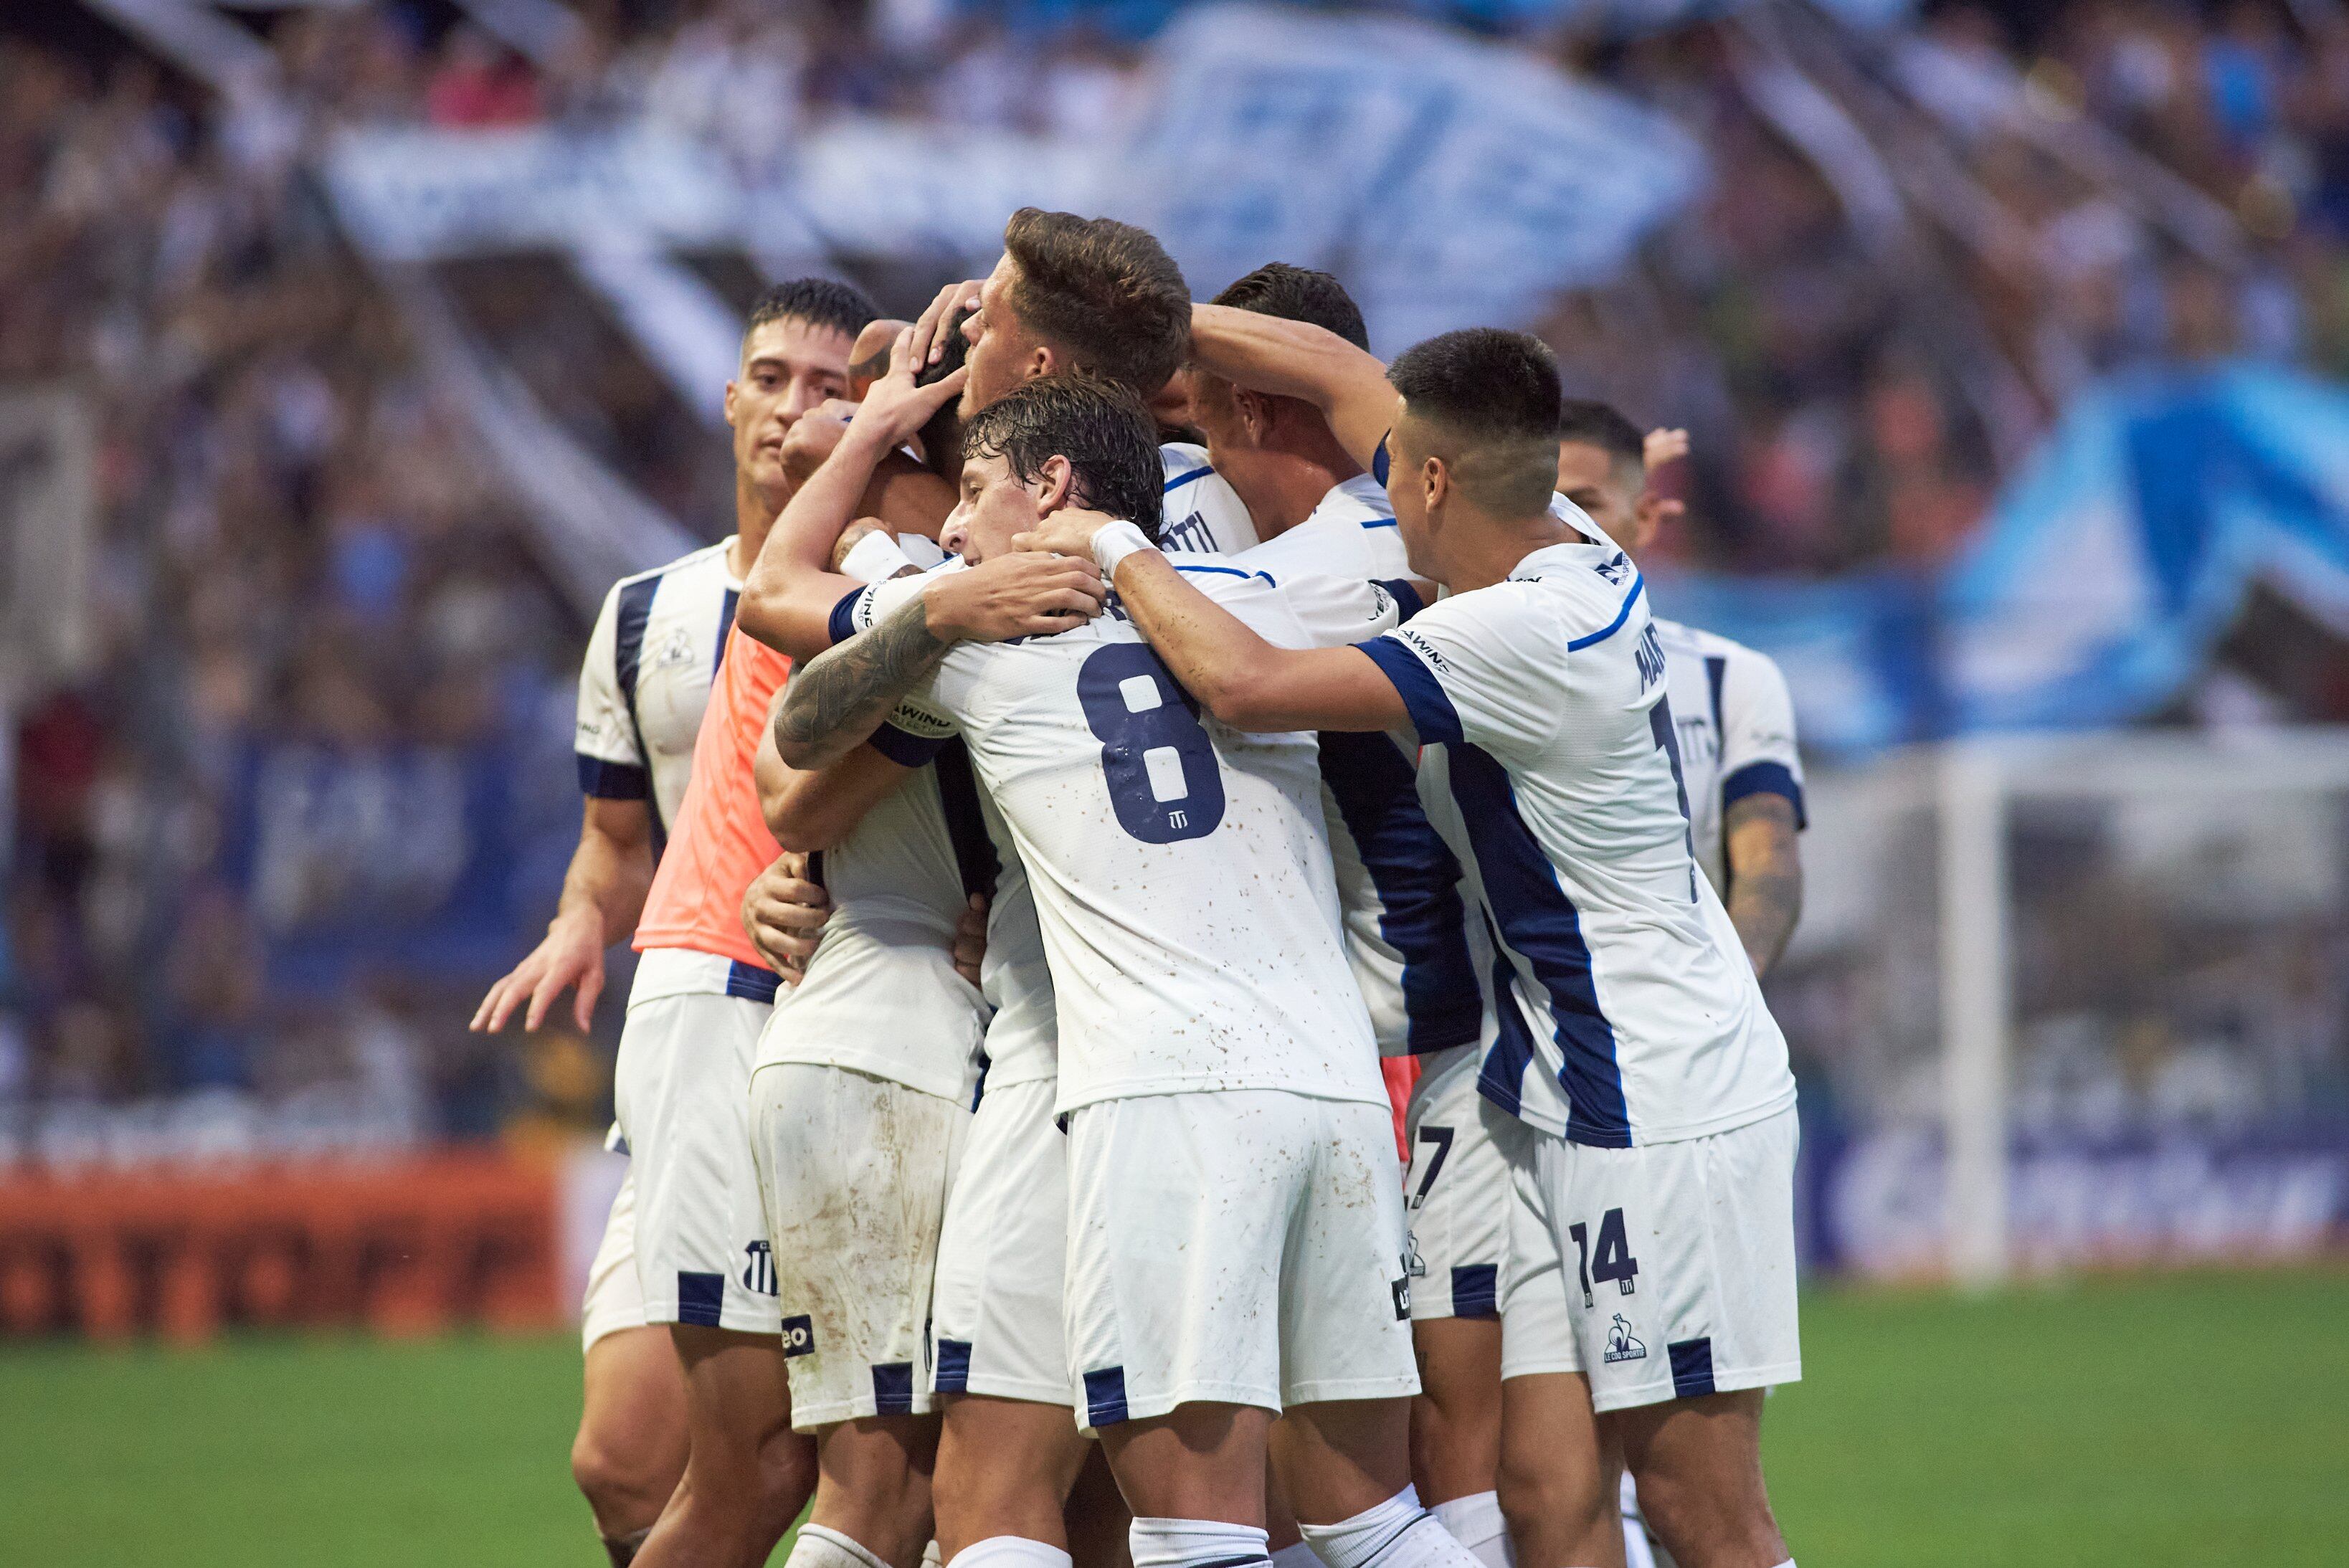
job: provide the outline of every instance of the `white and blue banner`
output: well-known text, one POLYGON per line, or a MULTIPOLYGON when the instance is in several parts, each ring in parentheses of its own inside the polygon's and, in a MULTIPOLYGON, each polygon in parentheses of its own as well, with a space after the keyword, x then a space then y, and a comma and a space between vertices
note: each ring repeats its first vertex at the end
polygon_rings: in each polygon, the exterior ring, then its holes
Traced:
POLYGON ((2349 391, 2278 366, 2240 365, 2141 371, 2115 379, 2076 399, 2036 455, 2008 485, 1970 548, 1937 578, 1912 580, 1879 573, 1813 584, 1683 577, 1658 583, 1665 613, 1753 643, 1783 662, 1807 742, 1832 748, 1863 748, 1977 730, 2109 727, 2158 711, 2189 686, 2262 583, 2323 624, 2349 630, 2349 391))
POLYGON ((1201 298, 1269 259, 1326 268, 1342 276, 1362 304, 1377 349, 1391 354, 1433 333, 1472 324, 1525 324, 1553 292, 1614 274, 1647 230, 1691 200, 1703 175, 1702 150, 1677 124, 1616 94, 1565 76, 1534 57, 1406 18, 1340 16, 1250 5, 1213 5, 1185 12, 1154 45, 1154 89, 1129 143, 1098 170, 1097 206, 1149 228, 1166 242, 1201 298))

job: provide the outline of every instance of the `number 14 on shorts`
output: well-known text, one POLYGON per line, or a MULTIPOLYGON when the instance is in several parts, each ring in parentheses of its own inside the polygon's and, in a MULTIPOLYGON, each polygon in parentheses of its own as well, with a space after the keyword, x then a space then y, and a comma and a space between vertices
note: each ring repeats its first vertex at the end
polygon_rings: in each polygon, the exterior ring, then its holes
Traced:
POLYGON ((1578 1222, 1568 1226, 1568 1233, 1577 1246, 1580 1286, 1586 1308, 1595 1306, 1593 1282, 1618 1282, 1620 1295, 1633 1295, 1639 1266, 1629 1247, 1622 1209, 1607 1210, 1599 1222, 1595 1258, 1592 1253, 1587 1224, 1578 1222))

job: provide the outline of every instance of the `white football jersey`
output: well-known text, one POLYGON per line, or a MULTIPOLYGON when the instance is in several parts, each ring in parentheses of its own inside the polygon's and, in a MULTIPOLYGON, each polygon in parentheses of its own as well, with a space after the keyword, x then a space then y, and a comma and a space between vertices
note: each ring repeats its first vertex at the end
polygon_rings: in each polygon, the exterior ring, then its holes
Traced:
POLYGON ((1784 677, 1768 656, 1724 637, 1659 617, 1652 622, 1666 659, 1668 689, 1678 738, 1697 861, 1718 893, 1727 897, 1724 822, 1728 806, 1750 795, 1772 792, 1791 802, 1798 829, 1806 825, 1802 770, 1791 700, 1784 677))
MULTIPOLYGON (((1381 1050, 1385 1055, 1420 1054, 1480 1040, 1488 1012, 1478 980, 1489 971, 1489 954, 1461 889, 1461 865, 1425 816, 1416 788, 1413 738, 1373 733, 1323 732, 1319 736, 1325 811, 1349 957, 1371 1013, 1381 1050)), ((1233 558, 1232 563, 1272 571, 1277 577, 1319 574, 1378 581, 1402 600, 1412 593, 1406 553, 1384 488, 1367 473, 1340 483, 1299 525, 1233 558)))
MULTIPOLYGON (((1202 715, 1119 610, 1079 628, 1016 643, 958 645, 885 727, 903 733, 887 746, 960 733, 1026 863, 1054 985, 1060 1040, 1060 1110, 1113 1098, 1216 1089, 1275 1088, 1381 1104, 1385 1099, 1370 1019, 1342 949, 1312 737, 1236 732, 1202 715)), ((1361 579, 1278 579, 1269 573, 1192 560, 1180 569, 1266 637, 1284 646, 1341 645, 1395 625, 1399 609, 1392 593, 1361 579)))
POLYGON ((1661 651, 1634 566, 1578 509, 1559 509, 1588 538, 1534 552, 1503 583, 1442 600, 1394 632, 1361 645, 1396 686, 1458 814, 1449 830, 1507 956, 1532 1027, 1529 1038, 1504 1026, 1481 1081, 1487 1095, 1530 1123, 1578 1143, 1616 1148, 1702 1136, 1750 1124, 1792 1105, 1795 1093, 1784 1043, 1723 906, 1696 866, 1661 651))
POLYGON ((1163 518, 1160 537, 1164 550, 1206 553, 1237 553, 1258 542, 1253 520, 1230 484, 1214 470, 1205 448, 1191 443, 1171 442, 1161 445, 1164 480, 1163 518))
POLYGON ((970 892, 995 893, 999 866, 964 751, 957 746, 945 748, 874 807, 836 845, 811 859, 811 874, 830 894, 833 909, 800 985, 781 989, 759 1046, 758 1066, 793 1061, 846 1068, 959 1102, 968 1102, 977 1084, 987 1015, 981 993, 954 971, 951 952, 957 922, 970 892))
POLYGON ((592 632, 581 674, 574 746, 582 790, 594 798, 647 799, 652 810, 656 857, 686 793, 695 743, 741 589, 728 566, 731 540, 692 552, 664 566, 623 579, 607 593, 592 632))

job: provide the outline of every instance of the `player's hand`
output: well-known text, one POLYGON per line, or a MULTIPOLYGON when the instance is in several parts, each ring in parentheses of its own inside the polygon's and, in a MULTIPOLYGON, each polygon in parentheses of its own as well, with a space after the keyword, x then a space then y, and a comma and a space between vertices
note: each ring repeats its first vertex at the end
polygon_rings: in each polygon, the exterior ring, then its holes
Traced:
POLYGON ((957 974, 975 986, 979 985, 986 947, 988 901, 983 895, 974 893, 969 896, 966 908, 958 917, 952 950, 954 966, 957 974))
POLYGON ((1643 439, 1642 464, 1650 470, 1688 456, 1691 446, 1689 433, 1685 428, 1659 428, 1647 433, 1643 439))
POLYGON ((909 344, 912 364, 917 367, 940 362, 944 356, 944 330, 956 315, 967 308, 976 310, 979 305, 983 280, 966 280, 944 286, 915 324, 909 344))
POLYGON ((1064 507, 1042 519, 1036 529, 1015 535, 1012 542, 1014 551, 1037 552, 1091 561, 1093 555, 1091 541, 1100 529, 1120 521, 1107 514, 1080 507, 1064 507))
POLYGON ((783 983, 796 985, 804 975, 806 962, 815 950, 832 909, 824 888, 807 879, 807 856, 785 851, 746 888, 740 913, 742 926, 749 940, 783 983))
POLYGON ((531 1032, 540 1029, 555 1000, 566 989, 576 988, 573 1018, 582 1033, 590 1029, 594 1008, 605 982, 602 920, 592 908, 557 915, 544 938, 513 970, 492 985, 471 1021, 471 1031, 500 1032, 517 1007, 527 1002, 523 1026, 531 1032))
POLYGON ((916 356, 913 346, 917 327, 908 327, 900 333, 892 350, 888 373, 874 383, 856 410, 854 426, 890 449, 902 444, 919 431, 940 408, 959 396, 968 378, 967 366, 926 386, 916 386, 915 377, 925 363, 916 356))
POLYGON ((1090 559, 1015 552, 990 559, 964 572, 939 573, 924 591, 927 630, 941 641, 999 642, 1019 636, 1049 635, 1074 628, 1099 614, 1107 591, 1097 567, 1090 559))
POLYGON ((839 445, 861 405, 838 398, 828 398, 796 419, 782 439, 779 455, 785 472, 794 482, 802 484, 819 469, 839 445))

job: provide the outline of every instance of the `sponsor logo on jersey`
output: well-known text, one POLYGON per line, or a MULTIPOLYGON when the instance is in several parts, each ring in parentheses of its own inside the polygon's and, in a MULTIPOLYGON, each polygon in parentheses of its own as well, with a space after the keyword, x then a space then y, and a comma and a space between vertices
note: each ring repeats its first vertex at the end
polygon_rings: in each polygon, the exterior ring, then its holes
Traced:
POLYGON ((1452 667, 1438 648, 1423 635, 1407 625, 1398 627, 1388 634, 1405 643, 1418 652, 1433 669, 1444 674, 1452 674, 1452 667))
POLYGON ((1409 1276, 1391 1281, 1391 1292, 1393 1301, 1396 1320, 1400 1322, 1409 1321, 1411 1314, 1411 1298, 1409 1276))
POLYGON ((811 1355, 815 1348, 811 1317, 807 1315, 798 1315, 782 1318, 780 1325, 780 1336, 783 1353, 787 1357, 811 1355))
POLYGON ((1630 1324, 1622 1314, 1614 1314, 1607 1336, 1607 1346, 1603 1354, 1604 1362, 1610 1364, 1643 1358, 1648 1353, 1644 1343, 1632 1335, 1630 1324))

